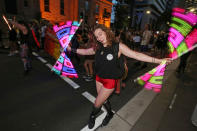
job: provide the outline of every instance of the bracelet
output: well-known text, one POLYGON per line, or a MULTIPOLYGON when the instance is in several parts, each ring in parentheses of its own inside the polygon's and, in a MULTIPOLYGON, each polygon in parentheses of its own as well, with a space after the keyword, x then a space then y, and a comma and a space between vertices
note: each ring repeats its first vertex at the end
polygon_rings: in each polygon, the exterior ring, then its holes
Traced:
POLYGON ((71 52, 76 53, 77 51, 77 49, 73 48, 71 48, 71 52))
POLYGON ((152 63, 155 63, 155 58, 152 57, 152 63))

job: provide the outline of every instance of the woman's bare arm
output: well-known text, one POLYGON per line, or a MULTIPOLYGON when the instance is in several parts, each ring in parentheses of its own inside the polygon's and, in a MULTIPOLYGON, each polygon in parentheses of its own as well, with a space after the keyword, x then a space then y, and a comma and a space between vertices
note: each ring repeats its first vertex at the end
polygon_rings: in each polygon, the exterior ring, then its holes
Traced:
POLYGON ((23 32, 23 33, 25 36, 28 32, 27 28, 25 26, 18 23, 14 21, 9 21, 9 22, 23 32))
POLYGON ((163 59, 160 59, 149 56, 139 52, 134 51, 127 47, 125 44, 121 43, 119 45, 119 53, 131 58, 133 58, 137 60, 147 62, 154 63, 158 63, 158 64, 162 62, 163 59))
POLYGON ((84 55, 94 55, 95 53, 94 49, 93 48, 89 48, 87 49, 77 49, 76 52, 77 54, 84 55))
MULTIPOLYGON (((79 48, 74 51, 74 52, 80 55, 94 55, 95 53, 95 52, 94 48, 82 49, 79 48)), ((70 48, 70 44, 67 48, 68 51, 72 51, 71 46, 70 48)))

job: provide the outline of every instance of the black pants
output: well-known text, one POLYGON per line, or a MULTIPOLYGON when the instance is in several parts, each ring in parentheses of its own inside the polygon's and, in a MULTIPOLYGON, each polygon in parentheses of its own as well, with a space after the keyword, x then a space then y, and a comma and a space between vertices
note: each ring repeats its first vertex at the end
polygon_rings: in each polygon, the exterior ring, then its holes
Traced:
POLYGON ((178 70, 176 71, 180 72, 184 72, 187 64, 187 60, 191 54, 191 51, 187 53, 180 57, 180 63, 178 67, 178 70))

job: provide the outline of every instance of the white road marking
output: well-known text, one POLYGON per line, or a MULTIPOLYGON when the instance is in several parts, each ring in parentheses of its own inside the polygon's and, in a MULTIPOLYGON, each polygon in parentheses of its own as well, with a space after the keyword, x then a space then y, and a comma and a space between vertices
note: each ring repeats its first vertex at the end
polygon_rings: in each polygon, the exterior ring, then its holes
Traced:
MULTIPOLYGON (((86 91, 87 92, 82 93, 83 96, 93 103, 94 103, 96 98, 86 91)), ((102 111, 106 112, 106 109, 102 107, 102 109, 101 107, 102 111)))
POLYGON ((45 65, 51 69, 54 67, 50 64, 48 63, 45 65))
POLYGON ((78 89, 80 86, 70 79, 68 77, 60 76, 61 78, 69 84, 75 89, 78 89))
POLYGON ((35 56, 39 56, 38 55, 36 52, 33 52, 31 53, 35 56))
POLYGON ((42 63, 46 64, 44 63, 47 63, 47 61, 41 57, 39 56, 37 56, 37 60, 38 58, 42 63))

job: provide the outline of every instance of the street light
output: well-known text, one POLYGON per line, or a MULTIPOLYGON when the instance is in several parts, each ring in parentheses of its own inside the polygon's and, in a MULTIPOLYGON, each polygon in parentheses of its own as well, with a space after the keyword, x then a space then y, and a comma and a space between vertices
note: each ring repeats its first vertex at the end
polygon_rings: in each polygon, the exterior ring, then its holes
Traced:
POLYGON ((190 11, 190 12, 194 12, 195 10, 195 8, 191 8, 190 11))
POLYGON ((146 14, 150 14, 151 12, 152 11, 148 10, 147 9, 146 14))

